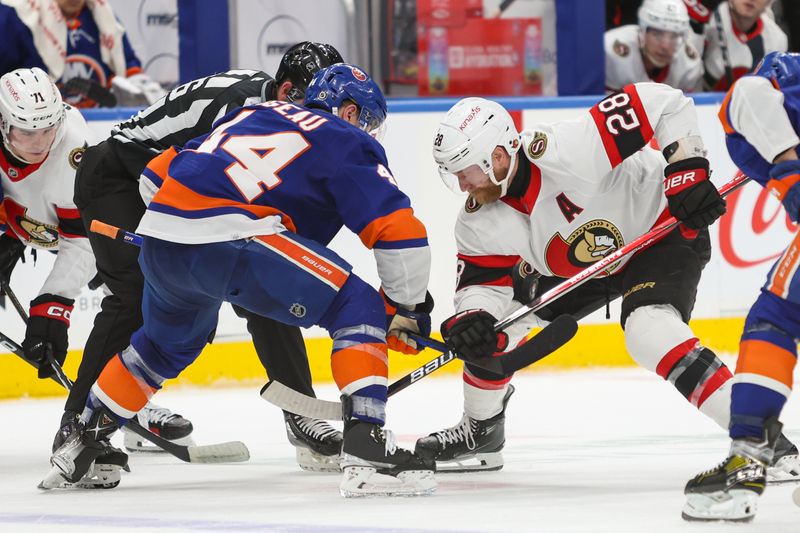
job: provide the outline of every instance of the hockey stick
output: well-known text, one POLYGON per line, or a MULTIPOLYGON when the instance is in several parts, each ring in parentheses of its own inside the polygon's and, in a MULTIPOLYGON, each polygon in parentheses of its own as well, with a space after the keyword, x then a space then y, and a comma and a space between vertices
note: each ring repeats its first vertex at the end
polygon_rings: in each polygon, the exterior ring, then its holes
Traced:
POLYGON ((140 247, 142 246, 143 240, 142 236, 135 233, 129 232, 95 219, 90 223, 90 229, 92 232, 106 236, 114 240, 120 241, 140 247))
MULTIPOLYGON (((474 361, 468 361, 499 375, 511 374, 545 357, 562 346, 572 338, 577 331, 577 323, 574 318, 568 315, 561 315, 547 325, 537 334, 516 348, 500 356, 483 358, 479 364, 474 361)), ((342 403, 318 399, 298 392, 277 381, 270 381, 260 390, 262 398, 283 410, 311 418, 330 420, 342 420, 342 403)), ((425 337, 414 335, 415 340, 426 346, 444 353, 389 385, 388 396, 392 396, 419 380, 429 375, 457 358, 444 343, 425 337)))
MULTIPOLYGON (((582 285, 628 255, 647 248, 665 236, 680 223, 675 217, 670 217, 656 227, 587 268, 536 298, 531 302, 495 324, 495 331, 503 330, 529 314, 538 310, 582 285)), ((341 413, 341 403, 322 400, 301 394, 279 383, 270 381, 262 388, 261 395, 265 400, 288 411, 308 417, 335 420, 341 413)), ((456 356, 446 352, 398 381, 406 384, 400 390, 453 360, 456 356)), ((718 190, 723 198, 745 184, 750 178, 740 173, 718 190)), ((527 342, 535 340, 535 336, 527 342)))
MULTIPOLYGON (((249 460, 249 451, 244 443, 238 441, 234 441, 210 445, 196 446, 186 446, 174 443, 162 437, 151 432, 140 425, 134 417, 124 426, 129 430, 185 462, 202 463, 241 462, 249 460)), ((48 353, 48 361, 56 373, 51 378, 69 391, 73 384, 51 353, 48 353)), ((38 366, 26 357, 21 346, 0 331, 0 344, 38 370, 38 366)), ((7 284, 3 281, 2 288, 12 301, 24 322, 27 323, 28 317, 16 296, 7 284)))

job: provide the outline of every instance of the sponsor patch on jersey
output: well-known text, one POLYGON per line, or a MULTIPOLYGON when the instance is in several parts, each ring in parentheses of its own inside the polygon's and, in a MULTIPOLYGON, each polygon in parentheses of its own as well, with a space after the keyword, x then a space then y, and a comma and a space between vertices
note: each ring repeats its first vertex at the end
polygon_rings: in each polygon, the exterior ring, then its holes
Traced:
POLYGON ((548 140, 546 134, 542 132, 535 132, 533 139, 529 145, 528 150, 529 157, 532 159, 537 159, 541 157, 544 153, 547 147, 547 142, 548 140))
POLYGON ((616 39, 612 46, 614 53, 621 57, 627 57, 630 52, 630 47, 626 44, 616 39))
POLYGON ((480 209, 481 205, 471 194, 467 199, 465 205, 465 211, 468 213, 473 213, 480 209))
POLYGON ((68 160, 70 165, 73 169, 77 169, 78 166, 82 158, 85 151, 85 147, 74 148, 68 155, 68 160))
MULTIPOLYGON (((553 275, 560 277, 571 277, 617 250, 625 244, 622 235, 618 228, 607 220, 595 219, 584 224, 573 232, 565 239, 559 234, 554 235, 546 246, 546 262, 553 275)), ((607 275, 617 267, 613 265, 604 271, 607 275)))

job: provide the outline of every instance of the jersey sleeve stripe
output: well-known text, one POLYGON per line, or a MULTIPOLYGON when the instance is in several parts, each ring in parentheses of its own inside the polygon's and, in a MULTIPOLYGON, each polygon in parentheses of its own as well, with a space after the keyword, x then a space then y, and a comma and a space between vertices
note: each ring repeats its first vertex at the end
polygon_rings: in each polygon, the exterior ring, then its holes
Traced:
POLYGON ((255 241, 265 246, 334 289, 338 291, 348 279, 350 272, 316 254, 310 249, 282 234, 257 236, 255 241))
MULTIPOLYGON (((636 115, 639 119, 640 125, 639 131, 644 141, 643 147, 654 135, 654 131, 650 123, 646 112, 635 85, 632 84, 627 86, 624 90, 631 98, 631 103, 636 115)), ((633 151, 638 151, 640 147, 633 151)))
POLYGON ((734 134, 736 131, 731 124, 729 112, 730 110, 730 105, 735 85, 728 90, 728 91, 722 102, 718 115, 719 119, 726 134, 734 134))
POLYGON ((393 241, 377 241, 372 248, 377 249, 388 249, 386 250, 394 249, 419 248, 428 246, 428 242, 427 238, 419 238, 417 239, 408 239, 393 241))
POLYGON ((594 120, 607 156, 612 167, 615 167, 621 163, 622 159, 614 139, 610 132, 605 127, 605 116, 596 105, 589 110, 594 120))
POLYGON ((369 249, 376 248, 393 249, 411 247, 418 247, 427 246, 427 230, 420 220, 415 217, 411 208, 403 208, 381 217, 374 219, 358 234, 362 242, 369 249), (394 246, 393 243, 407 242, 412 246, 394 246))
POLYGON ((510 268, 514 266, 520 258, 518 255, 493 255, 479 256, 469 255, 458 253, 458 259, 482 268, 510 268))
POLYGON ((77 208, 62 208, 56 207, 55 211, 58 218, 58 230, 60 235, 67 238, 84 238, 88 236, 79 212, 77 208))

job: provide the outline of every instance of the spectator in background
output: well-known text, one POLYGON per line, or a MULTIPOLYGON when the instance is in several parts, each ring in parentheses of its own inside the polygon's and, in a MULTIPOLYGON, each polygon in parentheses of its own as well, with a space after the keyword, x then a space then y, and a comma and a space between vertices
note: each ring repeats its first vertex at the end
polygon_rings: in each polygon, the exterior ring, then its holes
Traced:
POLYGON ((606 0, 606 29, 610 29, 626 25, 637 24, 638 17, 637 12, 643 0, 606 0))
POLYGON ((0 74, 19 68, 40 67, 56 81, 67 103, 80 107, 110 107, 117 104, 138 105, 154 102, 164 94, 163 89, 143 72, 141 64, 128 40, 124 29, 115 17, 107 1, 95 0, 0 0, 0 32, 3 36, 3 50, 0 56, 0 74))
POLYGON ((689 11, 693 21, 696 47, 703 48, 702 54, 704 66, 703 86, 706 91, 721 91, 729 89, 734 81, 752 70, 767 53, 775 51, 787 51, 788 43, 787 36, 767 12, 773 0, 730 0, 718 3, 716 9, 710 10, 716 2, 701 2, 697 0, 683 0, 687 5, 691 4, 689 11))
POLYGON ((663 83, 687 92, 698 89, 703 72, 700 55, 687 40, 690 29, 688 12, 682 0, 645 0, 638 12, 638 25, 627 25, 609 30, 605 33, 606 79, 606 91, 614 92, 631 83, 651 81, 663 83))

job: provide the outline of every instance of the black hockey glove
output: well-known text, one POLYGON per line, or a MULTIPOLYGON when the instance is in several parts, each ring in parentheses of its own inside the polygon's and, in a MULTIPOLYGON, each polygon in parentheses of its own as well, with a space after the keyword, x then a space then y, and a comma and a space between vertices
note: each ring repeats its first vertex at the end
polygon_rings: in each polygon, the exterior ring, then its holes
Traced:
POLYGON ((495 353, 504 351, 508 344, 508 336, 503 332, 494 332, 494 324, 498 321, 491 314, 483 310, 474 309, 461 312, 449 318, 442 323, 440 330, 447 345, 458 357, 466 361, 473 361, 487 357, 495 353))
POLYGON ((434 302, 431 294, 427 291, 425 301, 412 307, 398 304, 385 295, 381 289, 385 304, 387 319, 387 344, 390 349, 407 354, 417 354, 420 350, 416 342, 408 336, 408 332, 413 332, 425 337, 429 336, 431 331, 431 319, 430 314, 434 306, 434 302))
POLYGON ((665 169, 664 191, 667 198, 670 213, 690 229, 696 230, 707 227, 726 212, 726 202, 720 195, 713 183, 709 179, 709 165, 708 160, 702 157, 692 157, 668 165, 665 169))
POLYGON ((541 274, 533 268, 531 264, 521 259, 512 269, 511 275, 513 291, 513 299, 516 301, 526 305, 535 299, 541 274))
POLYGON ((795 160, 781 162, 773 166, 769 173, 770 179, 767 183, 767 189, 777 197, 782 202, 787 214, 792 221, 797 223, 800 218, 800 161, 795 160))
POLYGON ((25 248, 25 244, 18 239, 3 234, 0 238, 0 281, 8 283, 17 262, 23 256, 25 248))
POLYGON ((22 346, 26 357, 39 365, 39 378, 46 378, 52 376, 55 372, 52 368, 48 359, 49 352, 59 364, 63 364, 66 357, 68 346, 68 331, 74 300, 51 294, 44 294, 31 301, 30 316, 22 346))

